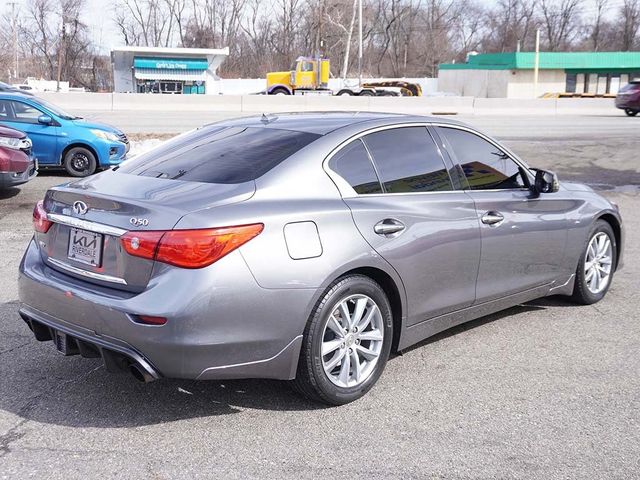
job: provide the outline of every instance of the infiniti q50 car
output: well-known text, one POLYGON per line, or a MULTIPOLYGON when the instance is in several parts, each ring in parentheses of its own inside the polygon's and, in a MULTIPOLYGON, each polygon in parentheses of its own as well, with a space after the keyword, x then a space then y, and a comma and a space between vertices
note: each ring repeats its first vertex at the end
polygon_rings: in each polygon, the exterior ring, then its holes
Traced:
POLYGON ((382 114, 308 113, 244 118, 215 123, 182 135, 107 172, 50 189, 34 211, 35 234, 20 265, 20 313, 39 341, 52 340, 60 353, 102 358, 108 370, 125 369, 144 382, 163 377, 191 379, 268 378, 292 380, 296 389, 314 400, 343 405, 364 395, 379 378, 390 355, 454 325, 539 297, 562 294, 587 305, 603 299, 622 260, 623 226, 617 207, 584 185, 560 183, 552 172, 532 169, 491 138, 458 122, 436 118, 382 114))

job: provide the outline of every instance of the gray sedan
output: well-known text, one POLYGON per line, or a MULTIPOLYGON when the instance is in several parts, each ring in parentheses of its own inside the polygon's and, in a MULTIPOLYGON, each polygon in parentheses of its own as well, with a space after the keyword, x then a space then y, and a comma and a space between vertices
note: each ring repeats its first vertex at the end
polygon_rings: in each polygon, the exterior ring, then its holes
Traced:
POLYGON ((493 139, 457 121, 430 117, 352 113, 305 113, 251 117, 214 123, 180 136, 107 172, 50 189, 34 211, 35 234, 20 265, 20 313, 39 341, 51 341, 62 354, 102 358, 109 371, 126 370, 145 383, 163 377, 191 379, 268 378, 291 380, 296 389, 313 400, 340 405, 362 397, 379 379, 390 354, 463 322, 543 296, 564 295, 586 305, 603 299, 622 260, 624 232, 618 207, 581 184, 560 183, 552 172, 532 169, 493 139))

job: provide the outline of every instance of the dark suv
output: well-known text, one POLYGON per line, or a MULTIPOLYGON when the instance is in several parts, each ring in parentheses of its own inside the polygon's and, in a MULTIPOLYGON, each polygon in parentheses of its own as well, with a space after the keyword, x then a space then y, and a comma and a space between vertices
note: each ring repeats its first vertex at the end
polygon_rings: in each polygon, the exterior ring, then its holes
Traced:
POLYGON ((640 111, 640 80, 636 80, 631 82, 620 89, 616 97, 615 102, 616 108, 623 109, 628 116, 636 116, 640 111))

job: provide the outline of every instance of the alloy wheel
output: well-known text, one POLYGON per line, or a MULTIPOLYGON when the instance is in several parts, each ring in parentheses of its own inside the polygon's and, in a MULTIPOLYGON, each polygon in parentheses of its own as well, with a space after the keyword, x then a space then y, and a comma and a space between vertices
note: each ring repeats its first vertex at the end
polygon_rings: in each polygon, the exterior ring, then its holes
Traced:
POLYGON ((599 232, 592 237, 587 248, 584 267, 585 281, 590 292, 597 294, 603 291, 608 285, 610 280, 612 264, 612 245, 611 240, 608 234, 604 232, 599 232))
POLYGON ((324 372, 332 383, 340 387, 346 388, 360 385, 370 377, 374 370, 382 351, 384 336, 384 326, 382 314, 377 304, 370 297, 360 294, 349 296, 339 301, 332 310, 324 327, 322 338, 321 355, 324 372))

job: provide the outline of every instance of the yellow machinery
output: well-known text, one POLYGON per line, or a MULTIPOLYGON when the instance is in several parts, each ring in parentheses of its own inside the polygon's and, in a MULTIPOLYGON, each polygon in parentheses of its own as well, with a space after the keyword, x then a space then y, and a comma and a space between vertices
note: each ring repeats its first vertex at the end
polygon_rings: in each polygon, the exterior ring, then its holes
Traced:
POLYGON ((353 88, 345 87, 334 93, 328 86, 330 74, 330 59, 320 57, 298 57, 291 71, 267 73, 267 86, 266 93, 270 95, 300 95, 311 94, 373 96, 421 96, 422 92, 419 84, 402 81, 394 81, 368 82, 353 88))
POLYGON ((328 87, 330 64, 329 60, 321 57, 299 57, 296 61, 292 71, 288 72, 271 72, 267 74, 267 94, 281 94, 285 95, 311 93, 332 93, 328 87))

